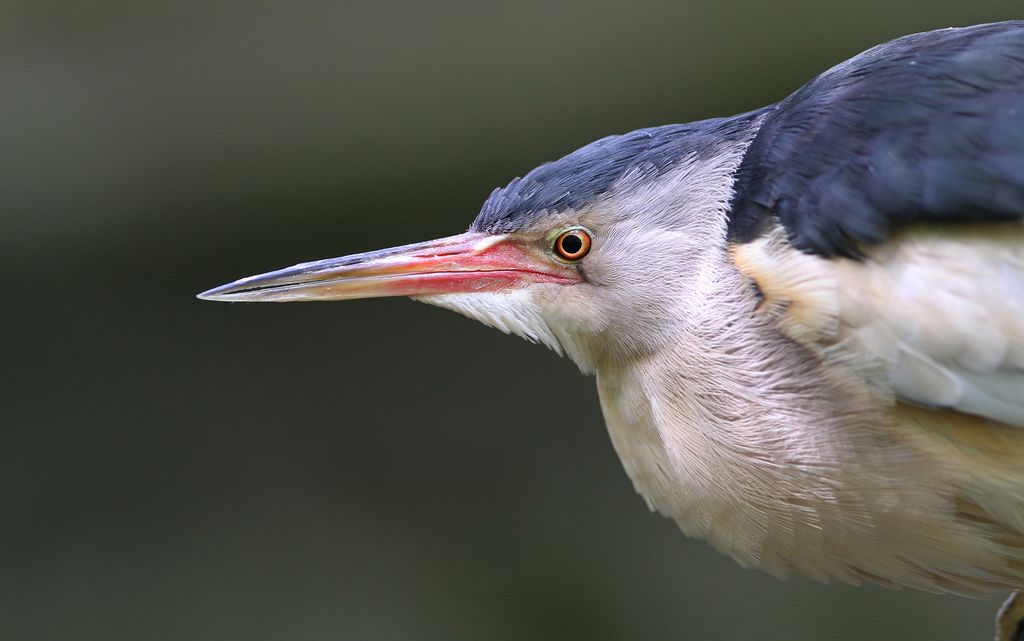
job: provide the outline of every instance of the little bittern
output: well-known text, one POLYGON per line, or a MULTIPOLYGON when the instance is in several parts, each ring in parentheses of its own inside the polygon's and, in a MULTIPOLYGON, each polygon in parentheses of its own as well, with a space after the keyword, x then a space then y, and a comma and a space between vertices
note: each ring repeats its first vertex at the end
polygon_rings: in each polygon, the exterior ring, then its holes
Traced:
POLYGON ((223 301, 309 301, 402 295, 447 308, 562 352, 595 377, 612 442, 637 490, 651 507, 743 564, 783 576, 795 571, 822 581, 870 582, 971 595, 1024 587, 1024 21, 918 33, 874 48, 828 70, 777 104, 729 118, 650 128, 599 140, 493 191, 467 233, 392 249, 308 263, 232 282, 200 296, 223 301))

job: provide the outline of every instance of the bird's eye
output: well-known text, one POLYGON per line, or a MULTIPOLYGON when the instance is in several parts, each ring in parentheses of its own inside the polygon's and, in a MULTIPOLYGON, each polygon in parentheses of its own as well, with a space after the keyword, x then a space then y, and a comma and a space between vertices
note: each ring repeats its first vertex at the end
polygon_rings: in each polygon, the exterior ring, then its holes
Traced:
POLYGON ((577 261, 586 256, 591 247, 591 239, 589 234, 585 230, 579 229, 571 229, 560 234, 555 241, 554 248, 558 256, 565 260, 572 261, 577 261))

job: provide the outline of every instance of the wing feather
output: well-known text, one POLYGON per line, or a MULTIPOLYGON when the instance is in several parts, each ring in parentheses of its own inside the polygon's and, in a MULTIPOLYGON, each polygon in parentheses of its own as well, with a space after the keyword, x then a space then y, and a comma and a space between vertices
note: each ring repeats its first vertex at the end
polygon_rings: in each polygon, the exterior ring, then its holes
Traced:
POLYGON ((826 72, 774 107, 766 116, 738 171, 728 228, 738 267, 760 285, 766 299, 763 309, 777 317, 780 328, 799 343, 862 369, 863 376, 906 402, 961 411, 1024 428, 1024 20, 914 34, 874 48, 826 72))
POLYGON ((887 242, 866 248, 861 259, 816 256, 794 249, 780 229, 753 242, 733 247, 736 265, 763 291, 762 312, 772 314, 787 336, 834 362, 856 369, 862 377, 902 400, 930 407, 947 408, 1024 428, 1024 224, 1006 223, 999 225, 950 226, 920 225, 899 230, 887 242))
POLYGON ((821 255, 858 256, 863 246, 884 241, 897 226, 910 223, 1002 221, 1024 218, 1024 20, 914 34, 874 48, 827 71, 784 100, 767 115, 739 168, 730 218, 730 236, 735 242, 746 243, 764 234, 776 220, 781 223, 795 247, 821 255))

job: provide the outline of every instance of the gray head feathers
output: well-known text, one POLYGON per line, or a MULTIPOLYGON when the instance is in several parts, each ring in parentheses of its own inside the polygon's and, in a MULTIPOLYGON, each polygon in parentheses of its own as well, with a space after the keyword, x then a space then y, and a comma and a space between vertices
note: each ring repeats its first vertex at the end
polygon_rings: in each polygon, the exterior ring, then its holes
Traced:
POLYGON ((720 144, 734 140, 746 140, 751 123, 763 110, 730 118, 706 120, 693 123, 649 128, 601 139, 579 149, 558 160, 540 165, 523 177, 512 180, 506 187, 494 189, 471 226, 471 230, 495 233, 505 233, 521 228, 545 214, 580 208, 611 190, 620 177, 635 170, 647 172, 653 178, 672 168, 680 159, 706 156, 714 153, 720 144))

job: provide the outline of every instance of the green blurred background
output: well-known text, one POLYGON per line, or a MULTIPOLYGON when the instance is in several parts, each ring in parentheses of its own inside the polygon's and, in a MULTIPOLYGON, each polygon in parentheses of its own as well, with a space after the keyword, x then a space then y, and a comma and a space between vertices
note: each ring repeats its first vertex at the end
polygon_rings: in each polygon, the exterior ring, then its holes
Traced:
POLYGON ((494 186, 605 134, 738 112, 780 99, 816 73, 866 47, 909 32, 1020 16, 1019 0, 896 2, 658 2, 320 2, 7 0, 0 7, 0 260, 4 282, 3 417, 0 451, 0 640, 349 640, 988 639, 996 603, 864 587, 820 586, 800 577, 784 583, 739 567, 647 511, 625 476, 606 436, 592 381, 546 351, 438 309, 398 299, 315 305, 228 305, 197 302, 195 293, 234 278, 297 262, 460 232, 494 186))

